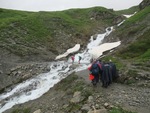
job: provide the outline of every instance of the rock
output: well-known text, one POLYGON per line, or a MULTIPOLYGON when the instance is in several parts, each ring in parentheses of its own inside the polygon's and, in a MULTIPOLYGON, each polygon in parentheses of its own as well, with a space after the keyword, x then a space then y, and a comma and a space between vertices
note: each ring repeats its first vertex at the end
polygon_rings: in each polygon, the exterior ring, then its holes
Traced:
POLYGON ((112 105, 109 106, 110 110, 111 109, 115 107, 112 105))
POLYGON ((108 108, 107 107, 110 105, 108 103, 104 103, 104 107, 108 108))
POLYGON ((81 92, 78 91, 74 93, 73 98, 69 101, 72 103, 76 103, 80 102, 84 99, 81 95, 81 92))
POLYGON ((37 110, 32 113, 42 113, 40 109, 37 110))
POLYGON ((81 109, 83 111, 89 111, 90 110, 90 106, 88 104, 84 104, 81 109))
POLYGON ((94 101, 94 100, 93 96, 89 96, 88 99, 89 104, 90 103, 94 101))
POLYGON ((93 40, 97 40, 96 39, 98 35, 96 34, 94 35, 93 36, 93 40))
POLYGON ((70 105, 66 104, 64 106, 63 104, 63 109, 65 109, 70 105))
POLYGON ((150 5, 150 1, 148 0, 143 0, 140 4, 139 6, 140 10, 141 10, 150 5))
POLYGON ((95 107, 97 109, 101 108, 100 107, 99 104, 96 104, 95 107))
POLYGON ((16 70, 16 69, 17 68, 13 68, 9 70, 12 72, 16 70))

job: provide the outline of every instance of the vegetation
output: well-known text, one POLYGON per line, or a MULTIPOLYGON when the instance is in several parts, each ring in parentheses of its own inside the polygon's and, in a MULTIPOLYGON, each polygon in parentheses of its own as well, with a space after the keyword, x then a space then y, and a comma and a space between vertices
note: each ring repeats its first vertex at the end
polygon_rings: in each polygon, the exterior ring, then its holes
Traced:
POLYGON ((142 36, 138 37, 138 38, 135 42, 130 44, 127 48, 123 49, 121 52, 120 51, 118 55, 123 58, 128 59, 135 58, 137 60, 149 60, 150 56, 150 48, 149 50, 150 46, 150 37, 149 39, 150 33, 150 29, 148 30, 145 32, 144 32, 142 36))
POLYGON ((116 107, 112 108, 112 111, 111 109, 109 113, 136 113, 134 112, 128 111, 121 108, 121 107, 115 108, 116 107))
POLYGON ((25 108, 23 109, 15 109, 11 112, 14 113, 31 113, 31 109, 29 108, 25 108))
POLYGON ((124 64, 122 63, 121 62, 117 57, 109 56, 105 56, 107 57, 103 57, 102 60, 102 61, 106 62, 110 62, 108 61, 110 60, 114 63, 116 64, 116 68, 119 69, 120 69, 124 68, 124 64))
POLYGON ((130 26, 134 24, 135 24, 135 22, 141 21, 147 17, 150 12, 150 6, 149 6, 144 9, 140 11, 130 18, 126 20, 128 21, 125 21, 124 25, 125 23, 126 27, 128 25, 129 26, 130 24, 130 26))
MULTIPOLYGON (((12 53, 14 53, 17 55, 22 56, 37 55, 41 53, 40 47, 45 49, 45 51, 50 51, 54 53, 54 54, 58 54, 60 48, 62 49, 61 52, 64 50, 64 51, 73 45, 79 42, 80 40, 82 47, 84 44, 94 31, 93 29, 97 29, 100 26, 105 26, 111 24, 114 18, 118 16, 112 11, 102 7, 92 7, 94 8, 80 9, 74 9, 62 11, 50 12, 32 12, 18 11, 12 10, 0 9, 0 46, 5 49, 6 49, 12 53), (69 41, 67 40, 71 40, 71 44, 69 41), (61 42, 63 43, 58 43, 61 42)), ((45 54, 47 53, 42 53, 45 54)))

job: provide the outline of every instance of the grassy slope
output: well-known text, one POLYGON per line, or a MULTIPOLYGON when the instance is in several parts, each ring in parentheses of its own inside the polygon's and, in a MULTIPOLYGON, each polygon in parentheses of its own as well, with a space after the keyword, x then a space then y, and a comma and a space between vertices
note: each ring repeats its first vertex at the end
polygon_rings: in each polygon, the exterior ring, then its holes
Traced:
POLYGON ((130 18, 126 21, 121 29, 126 28, 124 29, 122 34, 126 31, 124 30, 128 31, 128 27, 130 31, 129 31, 127 36, 126 38, 130 37, 131 38, 132 38, 134 34, 135 35, 139 33, 143 32, 143 34, 142 35, 138 35, 136 36, 136 40, 133 43, 129 44, 129 46, 128 47, 124 49, 119 53, 122 58, 129 58, 144 59, 142 60, 147 59, 149 59, 150 57, 150 30, 149 26, 150 27, 148 23, 150 22, 148 21, 150 17, 150 6, 148 7, 147 7, 143 10, 139 12, 134 16, 130 18), (137 26, 132 28, 134 29, 131 29, 132 26, 136 25, 137 26))
MULTIPOLYGON (((118 50, 116 50, 116 52, 111 53, 104 58, 103 59, 107 61, 110 59, 117 64, 117 70, 118 68, 121 76, 119 80, 121 83, 125 83, 129 84, 141 82, 142 80, 146 80, 150 79, 148 77, 142 78, 142 74, 149 73, 150 65, 149 66, 150 58, 150 26, 149 22, 150 18, 150 6, 149 6, 144 9, 140 11, 130 18, 125 21, 120 27, 118 27, 114 33, 114 37, 115 37, 119 38, 122 42, 122 44, 118 50), (140 78, 142 79, 138 81, 136 78, 140 78)), ((146 87, 149 87, 148 83, 146 87)), ((143 86, 145 85, 140 85, 143 86)))
MULTIPOLYGON (((150 6, 149 6, 135 14, 135 15, 128 19, 119 27, 117 29, 114 33, 116 37, 120 37, 119 38, 124 46, 124 47, 119 49, 119 51, 114 55, 124 59, 140 60, 144 61, 145 59, 146 61, 150 59, 150 27, 149 23, 150 15, 150 6)), ((108 60, 111 57, 109 56, 108 58, 104 58, 108 60)))
POLYGON ((11 10, 0 9, 0 46, 20 56, 25 56, 35 54, 39 54, 39 48, 43 48, 56 54, 60 53, 59 47, 60 48, 65 50, 69 47, 73 47, 71 46, 78 42, 82 42, 81 45, 84 45, 84 42, 88 40, 86 36, 90 36, 92 34, 94 27, 95 29, 100 26, 105 26, 111 23, 116 16, 113 11, 112 13, 111 11, 101 7, 94 7, 96 8, 82 9, 73 9, 64 11, 52 12, 27 12, 11 10))

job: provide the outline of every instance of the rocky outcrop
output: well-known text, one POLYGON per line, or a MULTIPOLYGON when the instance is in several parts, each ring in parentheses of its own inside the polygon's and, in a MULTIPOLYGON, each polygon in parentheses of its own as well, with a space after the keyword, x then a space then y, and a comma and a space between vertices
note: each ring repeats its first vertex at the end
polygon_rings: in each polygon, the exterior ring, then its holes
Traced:
POLYGON ((150 0, 144 0, 140 3, 139 7, 140 9, 141 10, 150 5, 150 0))
POLYGON ((113 24, 116 25, 122 22, 125 18, 124 16, 118 16, 113 19, 113 24))

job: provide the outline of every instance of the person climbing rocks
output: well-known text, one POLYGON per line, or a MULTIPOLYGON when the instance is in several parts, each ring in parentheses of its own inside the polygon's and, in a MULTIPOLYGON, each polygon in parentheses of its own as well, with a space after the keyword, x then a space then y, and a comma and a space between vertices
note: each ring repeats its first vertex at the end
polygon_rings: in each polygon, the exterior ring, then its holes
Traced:
POLYGON ((75 58, 76 57, 72 56, 71 55, 72 63, 74 63, 75 58))
POLYGON ((78 62, 80 65, 80 62, 82 58, 83 57, 79 56, 79 60, 78 62))

